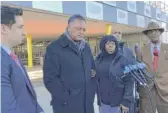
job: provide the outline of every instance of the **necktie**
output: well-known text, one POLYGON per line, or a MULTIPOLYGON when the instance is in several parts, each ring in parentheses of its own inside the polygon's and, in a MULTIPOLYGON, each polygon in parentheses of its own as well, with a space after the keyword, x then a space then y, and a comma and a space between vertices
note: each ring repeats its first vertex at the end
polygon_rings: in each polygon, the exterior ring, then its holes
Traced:
POLYGON ((29 87, 29 84, 31 88, 30 89, 32 90, 33 94, 35 93, 29 79, 28 78, 28 77, 25 73, 25 72, 22 67, 17 56, 12 52, 11 51, 10 55, 12 58, 17 64, 19 66, 26 77, 26 80, 28 84, 29 87))
POLYGON ((153 63, 153 70, 155 73, 158 65, 159 55, 159 53, 157 47, 154 47, 153 56, 154 56, 153 63))
POLYGON ((15 62, 16 62, 19 67, 20 65, 20 64, 17 56, 12 52, 11 51, 10 55, 15 62))

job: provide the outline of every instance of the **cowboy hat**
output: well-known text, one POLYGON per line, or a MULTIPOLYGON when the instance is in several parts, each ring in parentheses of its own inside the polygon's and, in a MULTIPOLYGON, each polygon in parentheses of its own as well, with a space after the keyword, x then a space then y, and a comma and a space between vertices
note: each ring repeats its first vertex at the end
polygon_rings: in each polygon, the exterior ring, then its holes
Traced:
POLYGON ((155 30, 159 30, 162 34, 164 32, 164 28, 162 28, 155 22, 150 22, 148 25, 147 29, 141 32, 143 32, 146 36, 147 35, 148 31, 155 30))

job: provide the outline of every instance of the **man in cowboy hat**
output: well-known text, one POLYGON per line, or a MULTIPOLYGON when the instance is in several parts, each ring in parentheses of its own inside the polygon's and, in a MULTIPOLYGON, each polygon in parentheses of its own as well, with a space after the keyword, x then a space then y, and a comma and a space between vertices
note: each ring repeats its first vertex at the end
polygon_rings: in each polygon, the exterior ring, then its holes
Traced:
POLYGON ((168 113, 168 44, 166 44, 162 43, 160 39, 161 35, 164 31, 164 29, 160 27, 157 23, 153 22, 151 22, 148 24, 148 28, 144 31, 142 32, 149 38, 150 42, 150 43, 146 45, 141 48, 141 54, 138 54, 138 59, 146 64, 147 68, 147 69, 153 76, 154 80, 148 80, 150 92, 151 92, 151 102, 148 95, 148 94, 145 89, 141 87, 139 88, 140 92, 140 99, 141 113, 156 113, 156 108, 158 112, 159 113, 168 113))

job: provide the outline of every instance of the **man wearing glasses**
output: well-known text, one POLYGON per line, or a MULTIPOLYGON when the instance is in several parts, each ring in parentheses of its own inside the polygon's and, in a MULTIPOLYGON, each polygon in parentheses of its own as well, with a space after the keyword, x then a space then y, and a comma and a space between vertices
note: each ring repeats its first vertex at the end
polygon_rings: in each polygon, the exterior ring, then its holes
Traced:
POLYGON ((86 22, 85 18, 80 15, 76 14, 70 17, 68 21, 68 25, 67 28, 63 34, 55 41, 50 44, 47 48, 45 57, 44 62, 43 73, 44 71, 44 83, 46 87, 51 94, 52 98, 51 104, 53 108, 53 112, 56 113, 94 113, 93 105, 95 93, 96 83, 94 76, 95 76, 95 72, 94 71, 95 67, 93 57, 89 46, 84 40, 84 36, 86 29, 86 22))

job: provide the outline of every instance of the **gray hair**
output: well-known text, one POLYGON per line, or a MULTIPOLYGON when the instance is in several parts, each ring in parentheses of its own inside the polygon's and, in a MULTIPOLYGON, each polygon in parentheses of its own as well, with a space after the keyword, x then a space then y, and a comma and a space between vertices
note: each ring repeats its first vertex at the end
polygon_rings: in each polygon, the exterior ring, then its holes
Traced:
POLYGON ((68 23, 69 24, 75 20, 77 19, 82 20, 86 22, 86 19, 82 16, 79 14, 75 14, 73 15, 69 18, 68 23))

